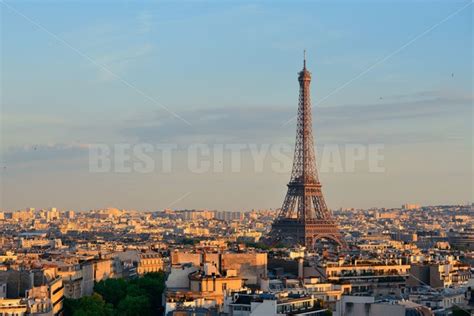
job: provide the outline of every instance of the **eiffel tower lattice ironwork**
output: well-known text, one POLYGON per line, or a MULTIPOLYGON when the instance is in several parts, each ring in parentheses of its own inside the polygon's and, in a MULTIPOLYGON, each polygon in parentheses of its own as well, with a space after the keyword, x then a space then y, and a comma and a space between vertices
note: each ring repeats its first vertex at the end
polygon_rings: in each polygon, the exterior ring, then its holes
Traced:
POLYGON ((299 84, 299 102, 297 118, 297 128, 295 150, 292 171, 287 193, 280 211, 272 226, 269 238, 275 242, 280 241, 288 245, 301 245, 312 248, 318 239, 328 239, 343 247, 347 246, 337 225, 326 205, 322 192, 317 169, 312 131, 312 121, 310 92, 311 74, 306 67, 306 57, 305 55, 303 70, 299 72, 298 78, 299 84))

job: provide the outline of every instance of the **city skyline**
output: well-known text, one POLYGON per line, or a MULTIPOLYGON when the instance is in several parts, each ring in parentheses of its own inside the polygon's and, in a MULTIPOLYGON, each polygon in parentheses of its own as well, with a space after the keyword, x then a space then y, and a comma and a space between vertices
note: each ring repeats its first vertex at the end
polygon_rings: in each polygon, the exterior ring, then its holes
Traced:
POLYGON ((168 3, 123 4, 112 10, 103 3, 98 5, 97 11, 88 15, 73 3, 53 6, 4 2, 2 6, 3 30, 2 75, 2 209, 45 208, 55 206, 62 209, 90 209, 111 206, 127 209, 199 208, 232 210, 279 207, 291 172, 275 172, 267 166, 273 162, 267 159, 261 172, 256 172, 249 150, 242 150, 242 165, 238 173, 229 170, 229 160, 224 157, 224 171, 191 172, 182 161, 190 158, 186 148, 199 142, 209 145, 256 144, 293 146, 298 85, 294 75, 300 68, 303 48, 308 50, 308 63, 313 74, 313 111, 318 153, 328 146, 339 146, 342 151, 349 145, 382 145, 384 172, 369 172, 365 159, 352 171, 323 170, 320 175, 329 208, 397 207, 408 202, 426 205, 472 203, 472 75, 470 71, 472 48, 472 9, 465 0, 456 2, 378 4, 367 12, 348 3, 345 7, 309 3, 296 7, 284 2, 275 8, 265 4, 187 4, 178 7, 168 3), (171 172, 90 173, 88 150, 90 144, 145 144, 176 144, 175 166, 171 172), (403 13, 407 23, 400 28, 396 23, 403 13), (376 25, 384 24, 386 34, 382 37, 376 25), (313 19, 304 12, 310 9, 317 15, 313 19), (356 28, 352 23, 351 14, 358 18, 356 28), (306 26, 304 33, 297 31, 302 24, 306 26), (423 11, 424 20, 416 19, 423 11))

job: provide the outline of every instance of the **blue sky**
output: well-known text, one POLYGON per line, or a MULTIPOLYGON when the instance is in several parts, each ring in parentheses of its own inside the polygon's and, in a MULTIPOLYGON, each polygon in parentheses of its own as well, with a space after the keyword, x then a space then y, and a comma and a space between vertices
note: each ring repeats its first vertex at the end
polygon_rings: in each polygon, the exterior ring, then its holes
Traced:
POLYGON ((184 148, 194 143, 283 143, 293 146, 295 123, 284 124, 296 114, 298 91, 296 76, 302 65, 302 50, 308 50, 308 66, 313 73, 312 92, 317 145, 384 144, 384 173, 373 174, 361 168, 351 173, 322 172, 321 176, 329 207, 397 206, 405 202, 428 204, 470 202, 473 190, 472 143, 472 4, 468 1, 281 1, 274 2, 214 1, 97 1, 5 1, 1 4, 2 118, 2 201, 0 208, 49 207, 84 209, 109 206, 144 209, 157 209, 169 206, 220 209, 243 209, 280 206, 290 174, 267 171, 258 174, 244 168, 239 173, 193 174, 178 166, 171 174, 92 174, 88 172, 87 143, 173 143, 184 148), (189 125, 172 115, 167 109, 187 121, 189 125))

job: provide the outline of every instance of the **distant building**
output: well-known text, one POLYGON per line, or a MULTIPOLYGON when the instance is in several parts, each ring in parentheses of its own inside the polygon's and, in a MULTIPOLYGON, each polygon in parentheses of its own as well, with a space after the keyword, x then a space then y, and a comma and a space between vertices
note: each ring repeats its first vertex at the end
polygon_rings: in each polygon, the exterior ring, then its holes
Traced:
POLYGON ((165 270, 164 262, 160 254, 156 252, 150 251, 145 252, 141 252, 137 250, 128 250, 126 251, 113 253, 114 258, 115 257, 123 263, 128 262, 136 267, 136 274, 141 275, 151 272, 156 272, 165 270))
POLYGON ((23 222, 24 221, 29 221, 33 220, 34 216, 34 209, 30 209, 32 208, 26 210, 13 212, 11 216, 12 216, 12 220, 23 222))
POLYGON ((72 210, 68 210, 70 211, 66 211, 65 214, 66 218, 69 219, 74 219, 75 217, 75 212, 72 210))
POLYGON ((425 292, 421 291, 417 292, 411 292, 409 296, 409 300, 421 305, 428 307, 438 315, 449 315, 451 311, 450 310, 454 307, 462 306, 465 302, 466 289, 459 288, 461 289, 449 289, 453 291, 445 291, 439 292, 435 291, 425 292))
POLYGON ((458 262, 451 262, 449 263, 420 263, 412 264, 410 268, 410 274, 407 283, 408 286, 423 286, 427 285, 433 288, 442 289, 454 285, 466 285, 471 277, 471 273, 469 265, 462 264, 458 262))
POLYGON ((138 275, 141 275, 152 272, 164 271, 164 263, 159 253, 151 252, 147 252, 145 253, 140 253, 139 255, 139 259, 138 263, 137 270, 138 275))
POLYGON ((55 238, 57 239, 48 238, 47 233, 39 232, 30 232, 28 233, 21 233, 19 241, 19 248, 23 248, 27 249, 34 248, 59 248, 63 245, 61 239, 55 238))
POLYGON ((414 204, 406 203, 407 204, 403 204, 402 207, 403 210, 415 210, 420 208, 422 207, 418 204, 414 204))
POLYGON ((243 219, 244 218, 244 214, 243 212, 235 211, 216 211, 215 214, 215 218, 220 220, 227 221, 239 221, 243 219))
POLYGON ((46 221, 48 222, 60 219, 60 215, 59 211, 55 208, 50 208, 46 213, 46 221))
POLYGON ((467 230, 459 231, 453 231, 448 233, 448 239, 450 244, 453 248, 470 251, 474 251, 474 229, 465 229, 467 230))
POLYGON ((212 219, 215 217, 215 213, 213 211, 201 210, 185 210, 183 211, 182 212, 183 218, 186 220, 207 219, 208 220, 212 219))
POLYGON ((414 232, 402 232, 398 231, 390 234, 392 240, 407 242, 414 242, 418 241, 418 237, 416 233, 414 232))

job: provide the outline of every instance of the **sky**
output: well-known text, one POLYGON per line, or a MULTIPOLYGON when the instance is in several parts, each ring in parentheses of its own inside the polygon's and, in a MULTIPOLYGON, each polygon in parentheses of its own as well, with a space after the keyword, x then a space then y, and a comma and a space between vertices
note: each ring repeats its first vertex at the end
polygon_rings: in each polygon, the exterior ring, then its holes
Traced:
POLYGON ((109 207, 143 210, 198 208, 225 210, 243 210, 280 207, 290 178, 298 101, 297 73, 302 69, 303 50, 307 50, 307 65, 312 74, 313 125, 321 181, 328 206, 333 209, 342 208, 398 207, 405 202, 427 205, 473 203, 473 163, 472 24, 473 6, 471 1, 81 1, 15 1, 1 0, 1 155, 0 210, 14 210, 28 207, 84 210, 109 207), (110 168, 98 170, 91 167, 98 159, 91 148, 109 148, 110 168), (120 148, 125 148, 131 158, 120 169, 120 148), (145 147, 150 149, 146 160, 133 151, 145 147), (169 157, 164 156, 163 146, 171 149, 169 157), (149 162, 146 170, 136 167, 149 162))

